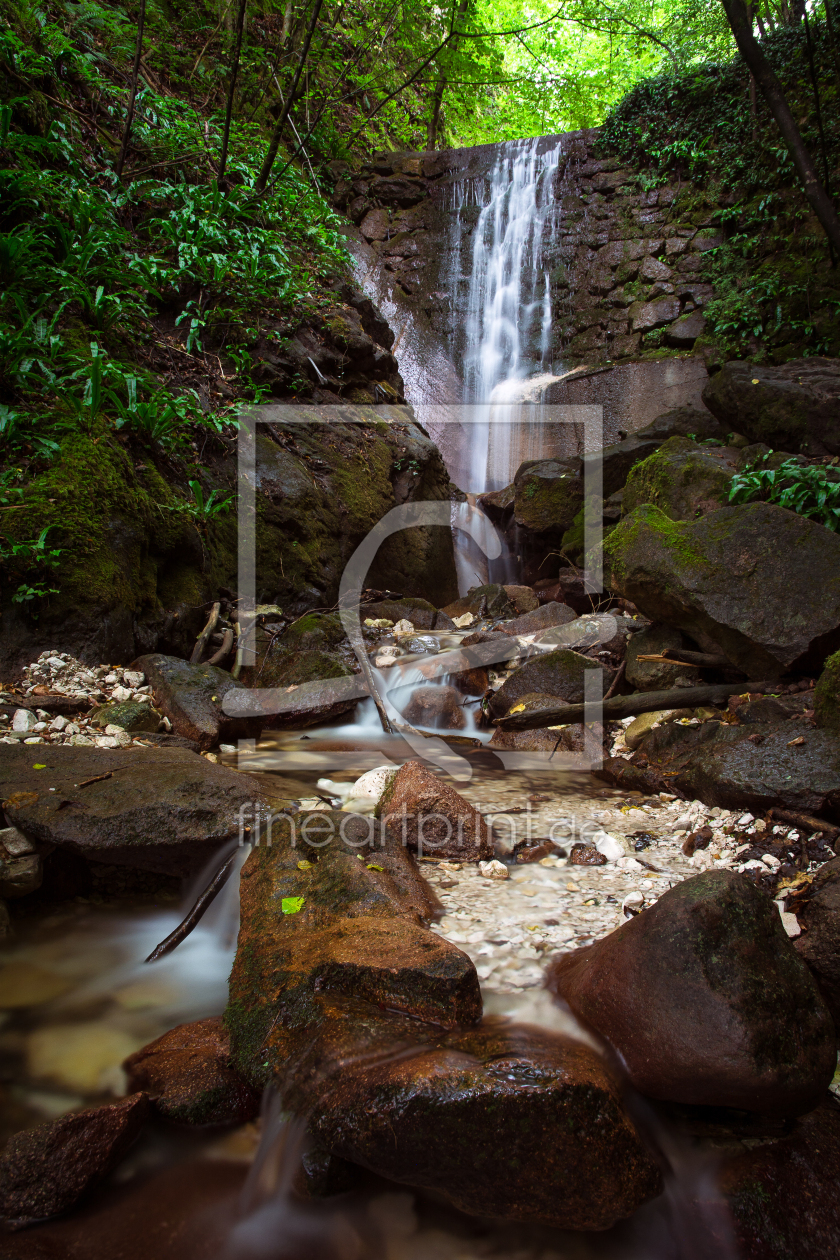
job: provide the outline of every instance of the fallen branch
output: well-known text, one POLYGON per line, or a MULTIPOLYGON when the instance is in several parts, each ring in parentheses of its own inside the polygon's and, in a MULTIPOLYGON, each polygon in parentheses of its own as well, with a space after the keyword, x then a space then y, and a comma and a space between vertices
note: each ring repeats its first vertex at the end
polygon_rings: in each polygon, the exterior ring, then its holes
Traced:
POLYGON ((774 821, 786 824, 795 827, 801 831, 812 833, 817 832, 829 835, 835 838, 840 834, 840 827, 823 820, 807 815, 775 807, 772 807, 768 812, 768 817, 774 821))
POLYGON ((227 856, 215 873, 209 883, 201 893, 184 919, 152 952, 145 960, 146 963, 152 963, 169 954, 193 931, 230 876, 236 859, 236 850, 227 856))
MULTIPOLYGON (((566 704, 507 714, 493 723, 502 729, 518 731, 599 720, 603 721, 616 720, 649 712, 722 703, 731 695, 743 693, 745 683, 733 684, 712 684, 694 687, 675 688, 665 691, 639 693, 586 703, 566 704)), ((772 691, 779 685, 774 682, 750 682, 748 687, 753 694, 772 691)))
POLYGON ((210 616, 204 628, 198 638, 190 658, 190 664, 196 664, 200 662, 207 642, 211 635, 214 631, 219 620, 221 604, 217 602, 212 605, 210 616))
POLYGON ((605 700, 612 697, 625 677, 626 669, 626 660, 623 660, 616 673, 604 697, 605 700))
POLYGON ((228 656, 233 647, 234 639, 234 631, 229 628, 224 631, 222 644, 215 654, 210 657, 207 663, 210 665, 217 665, 228 656))
POLYGON ((708 653, 696 652, 678 649, 664 648, 660 659, 681 663, 692 664, 700 667, 717 668, 732 667, 732 663, 725 656, 708 653))

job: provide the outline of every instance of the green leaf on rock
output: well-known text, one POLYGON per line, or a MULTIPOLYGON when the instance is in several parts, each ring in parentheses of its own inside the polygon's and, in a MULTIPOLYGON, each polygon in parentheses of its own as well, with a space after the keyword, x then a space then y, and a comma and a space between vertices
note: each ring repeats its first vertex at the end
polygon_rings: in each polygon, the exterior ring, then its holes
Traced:
POLYGON ((298 913, 302 908, 304 904, 304 897, 287 897, 282 899, 281 904, 281 910, 284 915, 289 915, 298 913))
POLYGON ((374 864, 367 864, 367 869, 381 872, 385 869, 382 866, 374 864))

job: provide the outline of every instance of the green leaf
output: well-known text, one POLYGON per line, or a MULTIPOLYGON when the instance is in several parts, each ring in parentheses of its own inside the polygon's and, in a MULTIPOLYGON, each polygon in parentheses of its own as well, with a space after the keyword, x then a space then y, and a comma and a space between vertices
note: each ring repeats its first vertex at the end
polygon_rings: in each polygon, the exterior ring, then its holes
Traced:
POLYGON ((284 897, 281 902, 281 910, 284 915, 292 915, 297 913, 303 908, 305 897, 284 897))

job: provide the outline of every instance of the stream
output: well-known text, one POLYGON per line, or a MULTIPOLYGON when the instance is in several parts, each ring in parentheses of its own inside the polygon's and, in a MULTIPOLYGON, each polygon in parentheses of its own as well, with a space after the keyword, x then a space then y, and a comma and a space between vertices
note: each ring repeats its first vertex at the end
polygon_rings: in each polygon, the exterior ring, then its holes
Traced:
MULTIPOLYGON (((666 1193, 611 1230, 589 1235, 465 1216, 436 1197, 365 1175, 356 1189, 333 1200, 304 1202, 291 1193, 304 1135, 268 1092, 260 1120, 231 1131, 190 1132, 155 1123, 104 1187, 74 1215, 5 1239, 4 1259, 235 1260, 367 1260, 729 1260, 735 1253, 724 1208, 714 1187, 714 1159, 637 1098, 638 1122, 666 1170, 666 1193)), ((489 815, 509 852, 522 837, 568 840, 584 826, 647 837, 633 856, 606 867, 570 867, 563 856, 509 869, 509 879, 485 879, 474 866, 430 863, 424 870, 445 909, 434 929, 468 953, 476 964, 487 1014, 588 1038, 542 988, 543 963, 550 954, 590 943, 618 927, 627 915, 703 866, 683 855, 674 826, 683 803, 604 788, 583 765, 524 753, 491 754, 475 717, 477 704, 463 704, 458 727, 418 727, 464 797, 489 815)), ((16 941, 4 951, 0 976, 0 1121, 4 1134, 122 1094, 122 1059, 177 1024, 223 1013, 238 927, 238 868, 197 929, 168 957, 149 967, 141 960, 178 924, 186 905, 160 895, 115 903, 104 897, 81 897, 18 920, 16 941)), ((383 274, 367 273, 365 285, 399 333, 397 355, 410 401, 447 456, 452 479, 470 496, 507 486, 521 461, 556 454, 555 431, 544 420, 542 393, 564 370, 552 356, 552 314, 544 254, 557 229, 553 184, 562 150, 562 137, 501 144, 489 180, 451 185, 455 266, 446 283, 460 322, 451 345, 429 348, 427 332, 413 328, 383 274), (454 448, 433 410, 457 404, 470 407, 454 448)), ((368 770, 401 764, 417 754, 401 735, 384 735, 372 699, 361 702, 352 720, 306 730, 274 732, 220 759, 317 809, 368 770)), ((403 666, 398 688, 383 667, 376 674, 395 713, 417 687, 448 681, 445 674, 430 679, 427 663, 465 636, 425 633, 427 654, 403 666)), ((480 581, 516 580, 516 556, 489 558, 456 527, 457 560, 462 593, 480 581)))

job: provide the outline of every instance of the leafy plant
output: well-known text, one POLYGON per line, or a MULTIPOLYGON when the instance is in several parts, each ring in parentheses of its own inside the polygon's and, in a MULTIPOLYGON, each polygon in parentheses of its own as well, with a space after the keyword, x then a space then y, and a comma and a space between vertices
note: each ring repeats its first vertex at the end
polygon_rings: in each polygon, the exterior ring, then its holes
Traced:
MULTIPOLYGON (((52 526, 46 526, 37 539, 20 541, 0 536, 0 566, 14 573, 27 575, 40 570, 44 577, 35 576, 21 582, 11 596, 12 602, 27 605, 50 594, 59 594, 58 589, 44 584, 48 579, 47 574, 58 567, 62 550, 48 546, 47 536, 52 526)), ((36 613, 30 613, 36 619, 36 613)))
POLYGON ((728 502, 739 504, 758 500, 779 505, 805 517, 816 520, 834 532, 840 532, 840 481, 833 478, 825 467, 802 464, 790 458, 775 469, 765 466, 771 452, 734 476, 730 484, 728 502))

